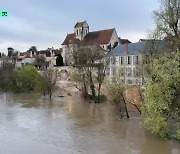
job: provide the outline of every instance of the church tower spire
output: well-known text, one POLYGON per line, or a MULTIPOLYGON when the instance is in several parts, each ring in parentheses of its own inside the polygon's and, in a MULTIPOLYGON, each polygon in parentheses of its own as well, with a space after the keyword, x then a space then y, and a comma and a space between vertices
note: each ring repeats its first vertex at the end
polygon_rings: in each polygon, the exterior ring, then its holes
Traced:
POLYGON ((84 40, 83 39, 88 32, 89 34, 89 26, 87 22, 85 21, 83 22, 77 22, 75 26, 74 25, 74 29, 75 37, 80 40, 84 40))

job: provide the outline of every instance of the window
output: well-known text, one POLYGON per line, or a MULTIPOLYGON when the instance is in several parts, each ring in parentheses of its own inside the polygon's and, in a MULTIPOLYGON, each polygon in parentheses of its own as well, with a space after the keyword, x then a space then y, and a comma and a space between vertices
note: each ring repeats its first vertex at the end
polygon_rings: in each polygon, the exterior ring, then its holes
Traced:
POLYGON ((132 84, 132 80, 127 80, 127 84, 131 85, 132 84))
POLYGON ((78 28, 76 32, 77 34, 78 36, 78 28))
POLYGON ((129 55, 127 58, 127 64, 130 65, 131 63, 131 57, 129 55))
POLYGON ((116 68, 114 66, 112 69, 112 75, 115 76, 116 74, 116 68))
POLYGON ((136 77, 136 68, 133 68, 133 76, 136 77))
POLYGON ((107 68, 106 73, 107 76, 111 75, 110 74, 110 68, 107 68))
POLYGON ((135 83, 136 85, 140 85, 140 81, 137 79, 136 78, 135 83))
POLYGON ((124 69, 123 71, 122 69, 121 76, 124 76, 125 74, 124 69))
POLYGON ((116 57, 112 57, 112 65, 115 65, 116 63, 116 57))
POLYGON ((135 56, 135 64, 139 64, 139 56, 135 56))
POLYGON ((127 76, 130 77, 132 76, 132 68, 128 67, 127 70, 127 76))
POLYGON ((124 63, 124 57, 120 57, 120 64, 123 65, 124 63))

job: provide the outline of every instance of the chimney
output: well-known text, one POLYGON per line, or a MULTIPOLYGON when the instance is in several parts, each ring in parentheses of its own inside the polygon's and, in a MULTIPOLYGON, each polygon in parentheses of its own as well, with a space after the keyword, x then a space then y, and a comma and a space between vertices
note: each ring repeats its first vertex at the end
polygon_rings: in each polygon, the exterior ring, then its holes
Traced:
POLYGON ((126 42, 124 46, 125 55, 126 54, 128 54, 128 43, 126 42))

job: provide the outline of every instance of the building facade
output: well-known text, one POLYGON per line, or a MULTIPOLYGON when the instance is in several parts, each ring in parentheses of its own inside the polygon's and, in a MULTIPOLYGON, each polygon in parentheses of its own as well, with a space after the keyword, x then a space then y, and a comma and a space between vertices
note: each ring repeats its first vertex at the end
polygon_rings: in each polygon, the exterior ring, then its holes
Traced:
MULTIPOLYGON (((144 53, 148 52, 148 47, 152 47, 152 43, 149 39, 148 41, 144 40, 140 40, 139 42, 133 43, 127 43, 122 45, 122 44, 113 49, 109 54, 108 52, 108 58, 109 56, 110 60, 109 66, 107 72, 107 77, 112 78, 118 75, 123 83, 127 85, 142 85, 146 82, 146 78, 144 77, 140 74, 140 70, 142 65, 142 58, 144 55, 144 53)), ((154 47, 159 48, 163 48, 161 47, 165 46, 165 42, 160 40, 160 41, 152 41, 156 43, 153 43, 154 47)))
POLYGON ((120 44, 119 39, 115 28, 97 31, 90 32, 88 23, 85 21, 83 22, 77 22, 74 27, 74 33, 68 34, 67 35, 65 39, 61 45, 62 45, 62 55, 64 62, 65 65, 71 65, 72 63, 72 61, 71 56, 73 51, 72 50, 76 49, 79 45, 87 47, 96 46, 100 47, 103 50, 108 53, 112 48, 120 44))

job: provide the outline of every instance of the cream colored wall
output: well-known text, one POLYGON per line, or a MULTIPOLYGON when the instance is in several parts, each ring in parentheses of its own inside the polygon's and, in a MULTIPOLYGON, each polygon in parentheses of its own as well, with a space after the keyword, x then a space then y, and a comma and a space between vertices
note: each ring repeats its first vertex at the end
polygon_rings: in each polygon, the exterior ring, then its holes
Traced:
MULTIPOLYGON (((111 43, 112 48, 114 44, 116 42, 119 42, 118 36, 116 31, 115 29, 110 40, 109 45, 111 43)), ((118 43, 118 44, 119 44, 120 43, 118 43)))

